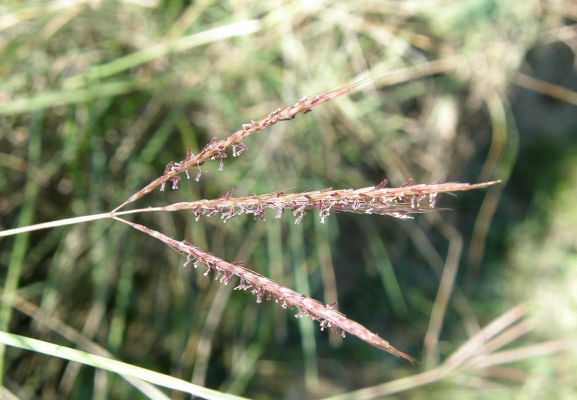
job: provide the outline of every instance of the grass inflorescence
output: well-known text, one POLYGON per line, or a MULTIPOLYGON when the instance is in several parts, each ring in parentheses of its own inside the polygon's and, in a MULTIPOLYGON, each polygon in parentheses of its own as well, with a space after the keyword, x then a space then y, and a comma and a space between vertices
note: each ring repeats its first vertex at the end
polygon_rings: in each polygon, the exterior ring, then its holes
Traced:
MULTIPOLYGON (((276 109, 263 119, 243 125, 243 129, 220 141, 214 138, 195 156, 190 149, 186 159, 177 163, 171 161, 166 167, 163 175, 133 195, 124 203, 109 213, 72 219, 71 224, 109 217, 123 222, 162 241, 187 258, 185 264, 192 262, 195 268, 202 263, 207 267, 206 276, 213 270, 217 280, 225 284, 231 283, 232 276, 240 277, 240 283, 234 290, 251 289, 251 293, 256 294, 258 304, 264 296, 269 300, 274 296, 275 302, 285 308, 299 308, 297 318, 305 316, 320 322, 321 330, 328 328, 335 334, 337 328, 354 335, 366 342, 399 357, 412 361, 414 358, 392 346, 385 340, 333 308, 335 304, 325 305, 241 266, 244 262, 229 263, 192 245, 185 240, 178 241, 150 228, 118 218, 125 214, 119 209, 145 195, 158 186, 162 192, 167 181, 172 181, 172 189, 178 189, 179 173, 185 172, 189 176, 188 170, 194 166, 199 167, 207 160, 220 159, 219 171, 223 170, 222 161, 226 156, 225 149, 230 146, 239 147, 242 151, 249 150, 240 142, 246 136, 279 122, 293 119, 296 114, 309 112, 313 107, 350 92, 357 85, 352 85, 345 88, 322 96, 318 95, 310 99, 305 97, 290 107, 276 109)), ((290 209, 296 217, 295 224, 300 223, 308 210, 317 209, 322 224, 331 212, 347 212, 384 215, 403 219, 412 218, 411 214, 435 211, 436 199, 439 193, 461 191, 482 188, 498 183, 498 181, 475 184, 452 183, 411 185, 411 179, 397 189, 385 188, 389 180, 383 180, 379 185, 361 189, 334 190, 330 188, 321 191, 286 194, 282 192, 262 195, 255 194, 239 198, 232 197, 233 189, 217 199, 174 204, 166 206, 129 211, 130 215, 138 212, 191 210, 197 222, 205 213, 208 217, 219 214, 224 222, 238 215, 249 214, 264 220, 266 209, 276 209, 276 219, 281 218, 284 209, 290 209)), ((35 226, 31 226, 16 230, 0 232, 3 236, 62 225, 62 220, 35 226)), ((233 147, 234 157, 242 152, 233 147)))
POLYGON ((529 317, 521 296, 505 304, 507 262, 502 260, 509 220, 520 213, 506 191, 523 136, 518 134, 513 102, 518 86, 575 104, 575 96, 561 81, 543 82, 527 63, 542 47, 572 45, 574 10, 562 2, 492 1, 442 2, 266 1, 230 2, 26 0, 0 4, 0 266, 3 270, 0 317, 0 397, 78 398, 92 391, 94 398, 132 398, 139 391, 149 398, 168 398, 151 384, 169 387, 175 400, 193 396, 221 399, 242 395, 265 398, 376 398, 404 391, 417 397, 493 396, 513 397, 517 391, 543 387, 542 364, 532 370, 527 360, 571 349, 570 342, 554 334, 535 346, 533 336, 522 337, 544 323, 529 317))

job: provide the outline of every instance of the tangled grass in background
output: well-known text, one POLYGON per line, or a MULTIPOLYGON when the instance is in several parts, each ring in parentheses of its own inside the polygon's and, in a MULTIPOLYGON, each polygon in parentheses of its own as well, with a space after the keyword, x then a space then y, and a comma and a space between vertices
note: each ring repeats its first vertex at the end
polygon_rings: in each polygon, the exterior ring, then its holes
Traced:
MULTIPOLYGON (((540 81, 521 69, 528 50, 543 43, 570 42, 561 20, 575 18, 572 3, 476 0, 452 4, 441 2, 235 2, 67 1, 3 3, 0 9, 0 208, 2 229, 109 211, 160 175, 169 161, 185 158, 187 148, 197 155, 211 138, 223 139, 249 121, 313 93, 325 93, 357 76, 372 76, 372 84, 314 109, 312 113, 243 140, 250 150, 218 172, 218 162, 203 165, 201 182, 181 182, 178 191, 150 192, 147 201, 150 206, 217 198, 234 186, 236 195, 374 186, 386 175, 396 187, 412 177, 416 182, 508 180, 516 159, 518 139, 509 104, 514 83, 572 102, 572 93, 540 81)), ((134 222, 187 241, 226 260, 241 260, 278 283, 329 304, 338 300, 339 310, 423 361, 423 365, 405 365, 360 342, 329 335, 331 349, 308 318, 294 323, 280 307, 264 307, 214 281, 198 278, 174 251, 106 220, 20 235, 0 241, 0 263, 4 270, 4 301, 0 315, 0 330, 85 350, 228 393, 264 398, 315 398, 366 389, 347 398, 368 398, 411 389, 406 396, 420 396, 418 386, 442 381, 426 388, 428 394, 475 390, 475 396, 513 396, 521 386, 545 387, 548 381, 534 378, 542 365, 535 356, 571 349, 562 331, 529 336, 516 353, 492 353, 541 324, 539 319, 518 323, 527 310, 504 302, 498 276, 487 284, 485 243, 504 185, 490 187, 485 198, 460 195, 458 204, 445 197, 440 206, 455 209, 449 213, 423 215, 417 222, 394 222, 384 218, 340 215, 321 224, 318 218, 305 218, 299 226, 282 220, 256 223, 240 216, 222 225, 212 218, 196 222, 194 212, 136 214, 134 222), (529 359, 510 368, 496 367, 502 363, 529 359)), ((43 397, 132 398, 138 390, 118 376, 9 346, 4 354, 4 387, 22 398, 43 397)), ((533 296, 527 291, 510 298, 517 303, 533 296)), ((186 398, 181 392, 173 391, 173 398, 186 398)))

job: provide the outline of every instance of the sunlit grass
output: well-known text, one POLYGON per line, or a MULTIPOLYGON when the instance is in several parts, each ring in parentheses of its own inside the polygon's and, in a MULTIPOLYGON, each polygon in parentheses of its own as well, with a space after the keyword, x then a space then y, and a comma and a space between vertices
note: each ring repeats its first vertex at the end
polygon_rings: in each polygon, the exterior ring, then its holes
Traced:
MULTIPOLYGON (((154 192, 135 204, 135 208, 220 197, 233 187, 236 195, 372 186, 387 177, 395 188, 411 177, 418 183, 508 179, 517 154, 517 132, 509 105, 514 82, 570 101, 572 94, 519 76, 526 53, 542 39, 560 40, 561 17, 571 15, 565 5, 522 1, 408 2, 289 1, 269 2, 88 1, 4 2, 0 9, 0 229, 108 212, 160 175, 168 162, 182 160, 190 148, 196 155, 213 136, 220 140, 283 105, 351 83, 354 78, 371 76, 370 82, 349 95, 316 108, 310 113, 245 139, 249 150, 240 157, 226 159, 221 173, 216 161, 201 167, 201 182, 181 180, 178 191, 154 192)), ((185 259, 160 243, 111 221, 98 221, 0 239, 0 256, 4 290, 0 330, 70 347, 54 330, 12 308, 12 300, 20 295, 120 360, 222 392, 281 399, 292 390, 299 397, 318 398, 378 385, 407 390, 421 385, 420 365, 402 364, 355 339, 328 339, 307 319, 297 321, 273 304, 254 305, 251 298, 203 277, 191 268, 182 268, 185 259)), ((338 300, 338 308, 421 360, 426 350, 431 371, 425 378, 431 384, 446 377, 443 364, 450 354, 510 307, 501 302, 494 310, 481 292, 461 292, 461 273, 473 289, 485 266, 485 241, 505 186, 466 197, 482 207, 468 210, 448 196, 439 200, 453 211, 400 223, 379 217, 337 215, 324 226, 311 214, 296 226, 291 219, 258 221, 239 216, 223 224, 215 218, 195 221, 193 213, 137 215, 133 220, 231 261, 244 260, 253 270, 329 304, 338 300), (464 242, 462 258, 454 253, 455 240, 464 242), (452 291, 438 293, 442 279, 452 291), (460 269, 447 277, 450 265, 460 269)), ((117 376, 71 364, 52 357, 8 348, 4 356, 4 386, 21 397, 58 395, 73 398, 89 392, 101 398, 131 398, 138 390, 117 376)), ((496 387, 474 367, 430 387, 457 397, 463 387, 479 386, 478 397, 516 393, 522 384, 503 373, 505 383, 496 387)), ((518 368, 528 387, 539 387, 540 368, 550 372, 547 362, 518 368)), ((547 332, 527 338, 527 344, 562 338, 547 332)), ((570 326, 575 320, 570 307, 563 307, 562 319, 570 326)), ((560 248, 550 259, 571 263, 560 248)), ((529 270, 537 255, 522 262, 529 270)), ((521 290, 513 303, 526 300, 521 290)), ((174 391, 171 396, 185 399, 184 393, 174 391)), ((563 297, 564 290, 546 291, 563 297)))

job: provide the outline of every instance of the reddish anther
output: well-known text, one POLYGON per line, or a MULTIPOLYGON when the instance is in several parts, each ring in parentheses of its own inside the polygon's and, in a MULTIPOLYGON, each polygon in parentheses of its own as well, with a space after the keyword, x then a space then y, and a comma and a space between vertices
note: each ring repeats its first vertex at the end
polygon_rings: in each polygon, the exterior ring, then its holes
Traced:
POLYGON ((388 179, 385 179, 377 185, 374 190, 379 190, 385 188, 388 183, 388 179))

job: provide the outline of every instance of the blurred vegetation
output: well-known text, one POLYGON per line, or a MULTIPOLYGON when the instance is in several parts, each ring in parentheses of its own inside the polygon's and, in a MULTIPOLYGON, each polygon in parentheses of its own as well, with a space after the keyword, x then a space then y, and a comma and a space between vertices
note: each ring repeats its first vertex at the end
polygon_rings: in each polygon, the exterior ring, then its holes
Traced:
MULTIPOLYGON (((0 6, 0 230, 110 211, 162 173, 167 162, 182 160, 190 148, 195 154, 213 137, 223 139, 246 123, 296 99, 371 77, 359 90, 245 140, 249 150, 237 158, 228 157, 219 173, 217 160, 203 166, 200 182, 181 180, 179 191, 152 192, 135 204, 138 208, 222 196, 233 186, 236 195, 289 190, 366 187, 388 178, 395 187, 412 177, 416 183, 502 179, 505 184, 483 191, 439 198, 439 206, 453 209, 404 221, 372 216, 332 215, 324 226, 312 212, 297 226, 288 212, 281 220, 254 221, 240 216, 226 223, 210 218, 196 222, 190 212, 135 215, 133 220, 231 261, 244 260, 249 268, 326 303, 338 300, 338 309, 423 362, 412 366, 360 341, 322 333, 313 321, 298 319, 272 302, 257 304, 250 295, 201 276, 202 271, 182 267, 183 257, 152 238, 108 219, 0 239, 0 275, 4 297, 17 295, 14 307, 4 300, 0 314, 0 329, 71 347, 82 346, 59 335, 54 323, 73 328, 123 361, 226 392, 262 399, 322 398, 399 380, 398 398, 573 398, 577 390, 575 358, 575 256, 576 138, 574 51, 577 45, 577 4, 570 1, 483 0, 449 1, 266 1, 95 0, 5 1, 0 6), (482 328, 519 303, 528 303, 531 329, 511 331, 507 349, 521 348, 520 356, 480 368, 471 367, 424 382, 417 378, 437 368, 482 328)), ((137 398, 144 395, 117 375, 56 358, 8 347, 3 354, 3 386, 19 398, 137 398)), ((187 396, 174 390, 169 396, 181 400, 187 396)))

